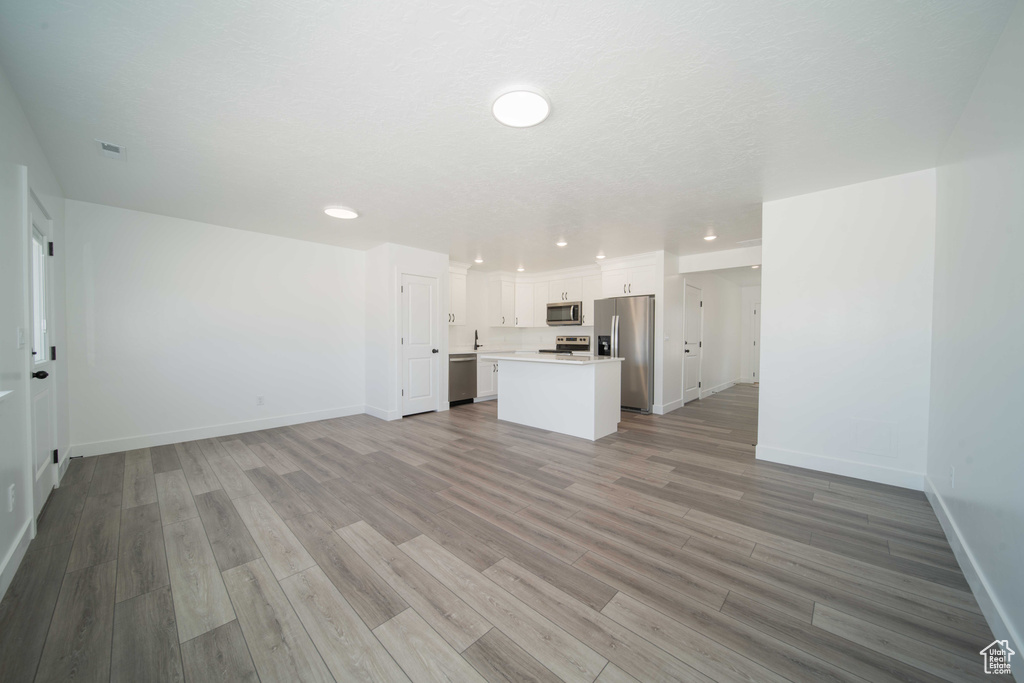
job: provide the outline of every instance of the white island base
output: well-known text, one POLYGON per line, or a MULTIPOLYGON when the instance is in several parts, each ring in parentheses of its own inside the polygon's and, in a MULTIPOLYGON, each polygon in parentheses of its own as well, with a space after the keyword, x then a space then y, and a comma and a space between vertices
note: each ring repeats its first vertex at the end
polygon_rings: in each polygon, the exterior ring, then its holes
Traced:
POLYGON ((606 358, 583 360, 562 360, 547 354, 482 354, 481 359, 499 362, 498 419, 595 441, 616 432, 621 410, 621 359, 606 358))

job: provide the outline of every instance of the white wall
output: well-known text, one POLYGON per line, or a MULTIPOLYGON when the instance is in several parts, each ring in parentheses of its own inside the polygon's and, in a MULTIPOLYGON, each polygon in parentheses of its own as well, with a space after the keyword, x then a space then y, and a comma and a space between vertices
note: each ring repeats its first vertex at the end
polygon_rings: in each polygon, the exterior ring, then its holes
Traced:
POLYGON ((0 491, 4 492, 4 503, 0 508, 0 596, 4 593, 23 555, 32 531, 32 504, 29 498, 32 487, 28 425, 28 389, 29 343, 22 349, 17 349, 17 327, 29 327, 26 293, 26 190, 30 187, 52 219, 56 252, 51 264, 54 320, 50 321, 58 356, 53 379, 57 390, 57 447, 65 464, 68 452, 67 379, 66 369, 64 315, 64 213, 63 192, 4 73, 0 70, 0 392, 13 391, 0 404, 0 491), (13 512, 7 513, 6 492, 12 483, 16 488, 16 505, 13 512))
POLYGON ((740 350, 742 327, 741 286, 713 273, 687 273, 681 276, 687 284, 701 289, 703 305, 703 337, 701 370, 702 398, 731 386, 741 379, 741 368, 740 350))
MULTIPOLYGON (((1019 4, 942 156, 938 179, 930 428, 927 489, 961 565, 997 638, 1010 638, 1018 654, 1024 645, 1024 449, 1021 445, 1019 421, 1024 409, 1024 295, 1020 262, 1024 247, 1024 28, 1024 5, 1019 4), (955 467, 954 486, 950 481, 950 467, 955 467)), ((1014 670, 1024 669, 1014 657, 1014 670)))
POLYGON ((439 411, 448 409, 448 372, 447 363, 449 328, 447 321, 450 307, 448 255, 390 243, 385 243, 366 252, 365 289, 367 294, 366 311, 365 391, 367 412, 379 418, 389 420, 402 418, 401 383, 399 371, 401 324, 401 274, 411 274, 437 278, 438 284, 439 308, 437 321, 441 336, 438 356, 439 368, 439 411))
POLYGON ((684 277, 667 269, 664 280, 664 304, 662 308, 664 317, 663 364, 663 405, 655 406, 654 413, 665 414, 683 406, 684 296, 684 277))
POLYGON ((751 314, 753 306, 761 301, 761 287, 759 285, 741 287, 741 313, 742 317, 740 335, 740 381, 749 383, 756 382, 760 379, 753 376, 755 354, 759 352, 759 347, 754 347, 754 320, 751 314))
POLYGON ((67 255, 71 436, 75 455, 90 455, 362 412, 364 408, 364 253, 345 249, 72 200, 67 201, 67 255), (264 396, 265 405, 257 406, 256 396, 264 396))
POLYGON ((919 489, 923 486, 927 444, 935 222, 935 173, 932 169, 766 203, 763 210, 762 339, 758 458, 919 489))

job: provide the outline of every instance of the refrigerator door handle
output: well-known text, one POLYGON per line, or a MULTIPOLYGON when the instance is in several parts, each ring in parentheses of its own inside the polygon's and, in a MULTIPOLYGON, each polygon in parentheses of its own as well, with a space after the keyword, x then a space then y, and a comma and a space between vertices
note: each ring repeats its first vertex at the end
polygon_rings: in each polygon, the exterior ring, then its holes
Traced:
POLYGON ((619 316, 617 315, 612 316, 611 343, 612 346, 611 351, 611 355, 613 358, 618 357, 619 345, 619 316))

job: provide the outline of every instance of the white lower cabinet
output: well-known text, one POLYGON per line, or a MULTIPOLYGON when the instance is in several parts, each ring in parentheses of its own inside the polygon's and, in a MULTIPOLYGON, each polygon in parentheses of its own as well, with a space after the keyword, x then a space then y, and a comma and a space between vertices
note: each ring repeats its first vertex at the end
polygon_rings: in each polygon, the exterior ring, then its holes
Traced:
POLYGON ((477 366, 477 398, 485 398, 497 395, 498 381, 497 363, 489 361, 478 361, 477 366))

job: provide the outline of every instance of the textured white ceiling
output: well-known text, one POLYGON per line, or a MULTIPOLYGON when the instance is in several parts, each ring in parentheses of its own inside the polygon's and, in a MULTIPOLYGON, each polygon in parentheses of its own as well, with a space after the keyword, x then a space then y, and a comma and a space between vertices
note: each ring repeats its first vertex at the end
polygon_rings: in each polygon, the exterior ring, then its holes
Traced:
POLYGON ((146 1, 0 0, 0 58, 68 197, 361 249, 388 240, 446 252, 461 262, 482 254, 486 268, 525 266, 530 271, 588 263, 599 250, 613 256, 665 248, 684 254, 728 248, 760 234, 760 202, 933 165, 1014 4, 1013 0, 626 0, 389 2, 384 0, 146 1), (536 128, 510 129, 493 121, 489 105, 500 92, 519 87, 540 89, 553 102, 551 118, 536 128), (127 145, 127 163, 100 158, 94 138, 127 145), (363 214, 357 221, 337 221, 321 214, 327 204, 351 205, 363 214), (710 226, 721 236, 712 244, 699 239, 710 226), (553 246, 560 236, 571 242, 564 250, 553 246))

